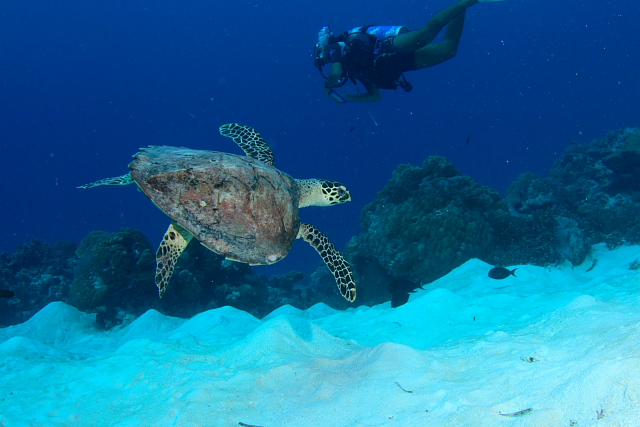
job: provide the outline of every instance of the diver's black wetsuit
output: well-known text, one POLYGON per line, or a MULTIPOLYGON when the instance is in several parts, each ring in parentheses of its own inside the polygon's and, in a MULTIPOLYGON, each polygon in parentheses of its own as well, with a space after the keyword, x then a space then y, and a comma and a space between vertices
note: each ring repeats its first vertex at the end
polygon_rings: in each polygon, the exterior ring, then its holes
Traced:
POLYGON ((403 76, 404 72, 418 69, 415 65, 414 52, 400 53, 393 45, 394 35, 383 39, 378 39, 371 35, 362 32, 349 35, 345 42, 338 42, 331 45, 330 56, 331 63, 341 62, 343 69, 343 77, 347 77, 353 82, 360 81, 366 90, 370 91, 374 87, 381 89, 395 89, 400 86, 406 91, 411 90, 411 86, 403 76))

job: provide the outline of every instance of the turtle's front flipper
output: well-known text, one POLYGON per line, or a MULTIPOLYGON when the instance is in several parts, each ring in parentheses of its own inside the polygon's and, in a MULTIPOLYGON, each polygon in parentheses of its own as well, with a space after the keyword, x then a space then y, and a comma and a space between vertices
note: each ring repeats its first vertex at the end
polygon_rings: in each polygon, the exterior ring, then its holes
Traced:
POLYGON ((134 181, 129 173, 118 177, 108 178, 104 179, 77 187, 77 188, 82 189, 86 189, 98 186, 107 185, 128 185, 134 183, 134 181))
POLYGON ((270 165, 275 166, 273 153, 268 145, 256 130, 248 126, 236 123, 232 123, 221 126, 219 130, 221 135, 232 138, 240 147, 244 151, 247 156, 255 158, 270 165))
POLYGON ((330 241, 327 236, 314 226, 306 223, 301 223, 297 238, 302 238, 313 246, 320 255, 334 276, 340 292, 348 301, 353 302, 356 298, 356 285, 350 265, 342 255, 330 241))
POLYGON ((157 267, 156 269, 155 282, 159 290, 159 296, 162 297, 174 271, 175 266, 178 259, 193 237, 194 236, 180 225, 172 223, 165 234, 156 254, 157 267))

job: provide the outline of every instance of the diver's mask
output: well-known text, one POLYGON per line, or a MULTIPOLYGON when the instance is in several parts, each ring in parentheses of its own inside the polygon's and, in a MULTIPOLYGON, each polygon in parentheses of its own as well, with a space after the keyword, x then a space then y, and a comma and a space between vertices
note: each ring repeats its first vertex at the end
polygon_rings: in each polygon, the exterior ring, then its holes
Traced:
POLYGON ((325 26, 319 31, 318 36, 318 41, 314 48, 314 65, 320 69, 330 61, 329 52, 331 44, 331 40, 332 34, 329 27, 325 26))

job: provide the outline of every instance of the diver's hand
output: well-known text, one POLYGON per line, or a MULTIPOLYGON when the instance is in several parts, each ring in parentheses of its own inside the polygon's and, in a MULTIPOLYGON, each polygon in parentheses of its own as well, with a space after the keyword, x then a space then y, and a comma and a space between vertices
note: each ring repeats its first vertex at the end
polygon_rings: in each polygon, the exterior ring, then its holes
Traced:
POLYGON ((335 102, 339 104, 343 104, 347 103, 347 99, 336 91, 334 88, 329 88, 325 87, 324 90, 326 95, 330 96, 335 102))
POLYGON ((340 102, 333 97, 332 97, 330 93, 330 92, 334 89, 325 87, 324 90, 325 95, 326 95, 332 98, 337 104, 341 104, 341 102, 340 102))
POLYGON ((369 91, 365 93, 356 95, 343 95, 347 102, 361 102, 359 103, 376 102, 381 101, 382 97, 379 89, 374 87, 369 91))

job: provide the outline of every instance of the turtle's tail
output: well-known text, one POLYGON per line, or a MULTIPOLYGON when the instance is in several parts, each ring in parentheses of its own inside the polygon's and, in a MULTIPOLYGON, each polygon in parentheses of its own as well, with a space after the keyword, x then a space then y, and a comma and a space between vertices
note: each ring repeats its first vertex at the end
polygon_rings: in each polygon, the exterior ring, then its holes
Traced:
POLYGON ((134 183, 134 182, 130 174, 120 176, 111 178, 106 178, 92 183, 86 184, 76 188, 82 189, 86 189, 104 185, 128 185, 134 183))

